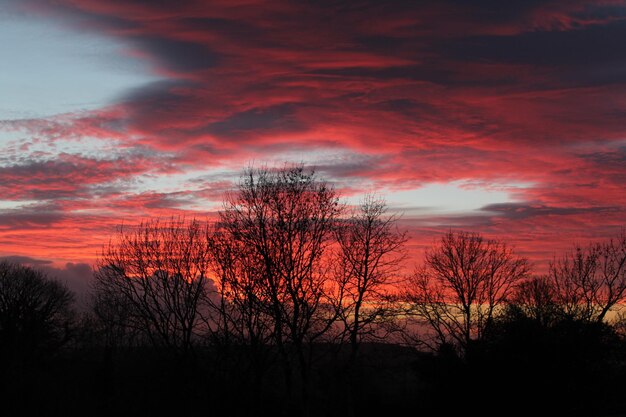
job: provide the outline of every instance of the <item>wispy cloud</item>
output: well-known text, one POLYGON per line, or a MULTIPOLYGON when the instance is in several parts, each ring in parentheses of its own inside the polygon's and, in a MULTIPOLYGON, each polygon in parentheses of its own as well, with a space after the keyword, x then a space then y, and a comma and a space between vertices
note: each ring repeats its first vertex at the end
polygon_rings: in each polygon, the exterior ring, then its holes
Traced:
POLYGON ((229 1, 164 1, 28 0, 8 2, 9 10, 79 32, 114 40, 122 59, 131 59, 150 69, 153 79, 127 89, 102 107, 46 117, 4 120, 0 128, 12 141, 0 153, 0 188, 3 200, 38 200, 36 205, 0 214, 0 223, 12 233, 21 227, 30 230, 21 243, 11 241, 13 234, 0 235, 2 250, 24 255, 36 239, 37 256, 65 260, 90 259, 106 231, 123 218, 180 213, 201 213, 205 201, 218 200, 236 174, 212 182, 181 180, 171 192, 176 175, 196 172, 231 173, 253 162, 259 164, 295 157, 312 165, 350 195, 366 189, 413 190, 432 184, 475 183, 486 189, 523 183, 529 186, 508 189, 510 202, 495 201, 480 209, 452 215, 441 213, 411 224, 415 235, 424 237, 450 226, 474 228, 511 240, 538 258, 572 240, 593 238, 618 230, 626 217, 624 142, 626 103, 626 52, 621 41, 626 33, 626 4, 622 1, 435 1, 337 2, 229 1), (58 141, 87 139, 116 145, 101 156, 59 148, 58 141), (64 233, 75 227, 92 235, 64 244, 64 233), (45 155, 31 144, 37 141, 49 144, 45 155))

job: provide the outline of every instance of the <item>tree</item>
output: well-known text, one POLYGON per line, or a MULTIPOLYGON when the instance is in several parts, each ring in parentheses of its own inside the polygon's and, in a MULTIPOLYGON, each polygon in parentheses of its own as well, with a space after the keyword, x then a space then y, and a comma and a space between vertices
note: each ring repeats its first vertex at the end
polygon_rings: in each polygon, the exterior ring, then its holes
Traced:
POLYGON ((563 257, 552 262, 549 269, 552 282, 555 287, 558 301, 564 309, 566 314, 572 318, 593 321, 603 321, 608 313, 617 305, 626 298, 626 231, 623 231, 620 237, 604 242, 591 244, 587 247, 576 246, 572 252, 566 253, 563 257))
POLYGON ((145 221, 133 229, 120 228, 117 238, 108 244, 98 261, 94 287, 96 296, 108 303, 112 300, 127 316, 125 325, 139 332, 155 347, 164 347, 186 355, 191 350, 195 337, 202 328, 200 313, 205 294, 209 264, 208 237, 209 227, 195 220, 187 222, 183 219, 172 219, 166 223, 158 220, 145 221))
POLYGON ((4 355, 10 358, 26 358, 55 351, 66 343, 70 338, 74 314, 72 308, 74 297, 70 290, 58 282, 51 280, 41 271, 2 260, 0 264, 0 347, 3 351, 4 355))
MULTIPOLYGON (((543 414, 552 415, 557 414, 578 415, 611 414, 616 404, 615 399, 623 398, 623 377, 624 345, 614 328, 603 322, 574 320, 558 313, 543 322, 528 314, 529 310, 506 309, 505 314, 500 314, 488 328, 480 341, 472 344, 471 355, 466 361, 469 365, 465 374, 456 376, 459 381, 472 379, 471 387, 466 384, 459 384, 460 391, 469 392, 466 398, 470 401, 488 392, 503 407, 515 403, 520 414, 531 414, 538 409, 539 403, 543 414), (563 402, 561 398, 570 398, 571 401, 563 402)), ((498 414, 503 408, 491 407, 498 414)), ((495 401, 489 401, 490 407, 495 401)))
POLYGON ((109 290, 98 286, 91 298, 90 312, 85 315, 86 324, 82 327, 89 327, 92 332, 99 338, 99 342, 104 346, 106 359, 109 360, 115 349, 124 346, 130 346, 138 333, 137 329, 133 328, 129 325, 133 312, 131 303, 119 292, 109 290))
MULTIPOLYGON (((450 231, 442 237, 438 244, 426 252, 424 265, 414 273, 409 282, 406 293, 406 300, 409 304, 409 312, 425 322, 434 332, 435 345, 452 344, 465 353, 472 340, 481 338, 486 327, 511 293, 515 284, 527 276, 529 269, 527 260, 516 256, 510 248, 500 241, 485 239, 477 233, 455 232, 450 231)), ((429 346, 435 348, 431 340, 422 340, 429 346)))
POLYGON ((548 326, 557 320, 562 319, 562 308, 557 301, 557 294, 556 289, 548 277, 535 277, 528 280, 524 280, 517 285, 509 302, 510 308, 515 309, 520 312, 523 316, 534 320, 539 324, 543 326, 548 326))
POLYGON ((272 341, 272 323, 269 306, 269 301, 264 294, 259 266, 255 261, 254 249, 231 237, 226 227, 218 222, 209 240, 213 285, 207 293, 207 305, 209 306, 207 318, 208 329, 215 347, 222 348, 221 353, 228 353, 229 348, 234 344, 246 347, 254 383, 253 389, 258 392, 267 366, 269 353, 267 347, 272 341))
POLYGON ((313 172, 307 172, 301 167, 287 167, 283 169, 249 169, 243 175, 236 192, 227 199, 219 220, 220 227, 231 246, 245 250, 245 275, 232 274, 232 278, 247 302, 254 301, 254 308, 261 308, 270 321, 272 341, 279 351, 283 359, 287 389, 291 391, 291 373, 296 365, 302 388, 303 404, 307 401, 307 390, 312 344, 328 333, 337 317, 336 304, 330 277, 330 267, 327 261, 334 228, 341 210, 335 191, 326 184, 318 180, 313 172))
POLYGON ((223 223, 218 221, 209 241, 209 248, 214 285, 212 290, 208 292, 208 302, 211 307, 211 322, 215 329, 211 332, 216 342, 228 345, 232 342, 247 344, 251 346, 261 345, 268 341, 268 300, 264 299, 261 284, 259 265, 255 260, 254 249, 233 238, 228 229, 223 223))
POLYGON ((344 324, 351 348, 350 363, 355 361, 362 340, 375 336, 376 331, 380 330, 377 325, 382 324, 391 317, 392 310, 389 294, 390 287, 398 282, 397 275, 400 271, 401 263, 405 257, 403 246, 407 239, 406 232, 397 229, 397 215, 386 215, 387 208, 385 201, 368 194, 361 203, 357 211, 353 212, 352 216, 337 229, 336 236, 339 246, 340 256, 337 265, 337 277, 339 281, 339 287, 343 289, 343 300, 340 317, 344 324))

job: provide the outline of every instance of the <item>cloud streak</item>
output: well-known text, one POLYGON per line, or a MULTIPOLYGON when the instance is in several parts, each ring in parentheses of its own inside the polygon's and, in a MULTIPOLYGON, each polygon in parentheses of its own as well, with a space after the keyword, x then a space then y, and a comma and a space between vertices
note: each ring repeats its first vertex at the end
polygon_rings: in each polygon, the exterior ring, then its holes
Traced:
MULTIPOLYGON (((104 232, 121 220, 172 213, 206 213, 202 206, 218 200, 236 171, 253 161, 258 164, 294 159, 314 165, 336 185, 350 194, 373 188, 404 191, 432 183, 464 182, 482 188, 510 187, 511 202, 453 216, 432 213, 410 223, 418 238, 454 226, 472 228, 512 241, 538 259, 550 255, 548 243, 559 249, 574 240, 586 240, 612 233, 624 225, 626 206, 623 185, 626 175, 624 129, 626 102, 626 51, 621 42, 626 34, 626 4, 621 1, 422 1, 355 2, 217 1, 161 1, 30 0, 8 3, 16 11, 54 22, 81 33, 96 33, 124 45, 123 56, 144 62, 160 80, 127 91, 114 102, 95 111, 70 113, 42 119, 3 121, 0 130, 18 136, 0 159, 0 191, 6 201, 36 200, 38 204, 0 214, 0 224, 14 232, 23 227, 32 233, 27 239, 41 239, 36 227, 48 227, 56 237, 76 226, 98 235, 76 240, 57 252, 51 235, 35 255, 65 261, 88 261, 104 232), (60 143, 85 139, 116 145, 104 156, 58 148, 60 143), (42 157, 33 142, 57 144, 42 157), (211 182, 202 180, 220 173, 229 178, 211 182)), ((5 235, 1 252, 26 255, 30 243, 17 244, 5 235)))

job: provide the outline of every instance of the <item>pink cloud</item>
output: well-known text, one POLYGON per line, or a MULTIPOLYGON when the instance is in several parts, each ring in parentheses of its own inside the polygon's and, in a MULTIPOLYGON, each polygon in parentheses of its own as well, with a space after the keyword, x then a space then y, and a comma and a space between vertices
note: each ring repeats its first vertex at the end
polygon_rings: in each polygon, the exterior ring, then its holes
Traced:
POLYGON ((120 219, 190 213, 189 204, 199 199, 218 200, 230 181, 184 184, 186 188, 174 192, 130 187, 138 178, 148 175, 166 182, 172 174, 215 169, 233 169, 277 159, 291 151, 309 156, 320 150, 352 156, 320 163, 320 171, 348 193, 356 193, 364 183, 395 189, 411 189, 432 182, 466 181, 485 185, 530 184, 516 190, 512 203, 453 218, 437 216, 411 224, 421 246, 435 233, 450 226, 470 228, 513 241, 536 259, 552 256, 553 248, 563 248, 575 239, 589 239, 614 232, 623 223, 626 201, 622 188, 626 174, 624 133, 626 57, 620 42, 626 34, 626 5, 620 1, 585 2, 548 1, 474 2, 369 2, 337 9, 321 3, 242 1, 199 2, 66 0, 54 1, 25 1, 19 6, 82 31, 92 30, 123 42, 126 54, 148 62, 163 80, 131 91, 112 105, 97 111, 38 120, 4 121, 2 127, 48 142, 86 138, 114 142, 127 153, 97 157, 59 153, 36 159, 25 144, 22 150, 32 162, 0 161, 1 190, 8 200, 35 199, 41 204, 30 208, 33 220, 23 220, 26 241, 15 241, 19 226, 0 233, 2 251, 25 255, 32 242, 39 257, 70 260, 92 259, 99 243, 120 219), (84 227, 90 237, 63 239, 77 227, 84 227), (48 236, 35 228, 43 223, 52 226, 48 236))

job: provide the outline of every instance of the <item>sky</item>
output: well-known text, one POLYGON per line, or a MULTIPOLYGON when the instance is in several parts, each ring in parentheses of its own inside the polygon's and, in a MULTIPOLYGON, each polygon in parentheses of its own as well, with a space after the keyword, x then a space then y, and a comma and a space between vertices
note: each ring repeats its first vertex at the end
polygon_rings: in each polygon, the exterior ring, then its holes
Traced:
POLYGON ((403 213, 401 224, 411 232, 410 249, 419 252, 446 230, 463 229, 506 241, 540 268, 572 245, 616 236, 626 224, 626 1, 527 0, 333 1, 191 0, 0 0, 0 256, 44 267, 81 287, 100 249, 120 224, 132 224, 148 217, 212 216, 245 167, 301 163, 313 168, 352 204, 368 191, 385 196, 392 211, 403 213))

